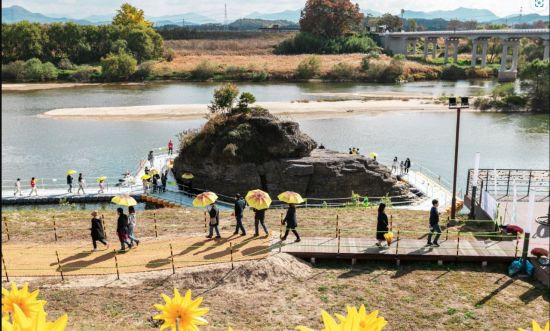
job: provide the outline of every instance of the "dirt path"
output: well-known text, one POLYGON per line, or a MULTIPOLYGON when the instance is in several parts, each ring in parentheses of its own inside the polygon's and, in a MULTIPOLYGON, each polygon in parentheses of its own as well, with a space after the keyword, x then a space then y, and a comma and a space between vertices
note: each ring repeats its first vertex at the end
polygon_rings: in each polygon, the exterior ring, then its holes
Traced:
POLYGON ((100 242, 98 251, 91 252, 91 243, 74 244, 14 244, 8 243, 3 245, 3 255, 9 276, 53 276, 60 275, 56 256, 58 252, 64 275, 100 275, 116 273, 115 260, 116 256, 120 273, 138 272, 171 269, 172 265, 170 248, 172 244, 174 264, 175 268, 215 263, 256 259, 265 257, 269 251, 270 238, 266 237, 238 236, 225 233, 222 239, 210 240, 204 237, 182 237, 169 239, 155 239, 144 241, 138 246, 126 252, 115 254, 114 250, 119 248, 118 241, 111 240, 107 249, 100 242))

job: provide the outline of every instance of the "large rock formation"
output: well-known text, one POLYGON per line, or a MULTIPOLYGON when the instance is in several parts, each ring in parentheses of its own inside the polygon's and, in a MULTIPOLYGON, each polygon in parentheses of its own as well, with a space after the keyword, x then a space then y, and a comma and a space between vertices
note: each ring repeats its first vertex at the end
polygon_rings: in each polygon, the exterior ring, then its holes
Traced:
POLYGON ((401 200, 413 197, 407 184, 392 176, 389 169, 374 160, 362 156, 345 154, 324 149, 315 149, 316 143, 308 136, 300 132, 298 123, 280 120, 264 112, 245 115, 238 115, 223 119, 219 117, 211 120, 203 127, 200 133, 187 137, 174 165, 175 178, 180 178, 185 171, 194 174, 193 187, 206 189, 232 197, 237 192, 243 194, 252 189, 259 188, 268 192, 273 197, 286 190, 297 191, 305 197, 326 199, 351 197, 352 192, 363 195, 380 197, 388 194, 401 200))

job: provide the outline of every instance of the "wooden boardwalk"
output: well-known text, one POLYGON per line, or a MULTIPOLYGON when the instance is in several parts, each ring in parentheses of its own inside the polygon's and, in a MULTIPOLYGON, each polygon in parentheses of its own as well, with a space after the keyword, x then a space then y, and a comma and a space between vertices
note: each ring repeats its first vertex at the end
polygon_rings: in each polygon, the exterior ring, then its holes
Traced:
MULTIPOLYGON (((522 243, 515 240, 498 241, 484 240, 440 240, 440 247, 426 246, 426 240, 408 239, 402 239, 392 242, 391 247, 377 248, 375 239, 359 238, 350 238, 304 237, 300 243, 293 242, 294 238, 291 233, 287 240, 280 246, 279 251, 291 254, 301 258, 344 258, 374 260, 400 260, 423 261, 472 261, 505 262, 512 261, 517 256, 521 256, 522 243)), ((274 240, 271 247, 276 246, 279 240, 274 240)))

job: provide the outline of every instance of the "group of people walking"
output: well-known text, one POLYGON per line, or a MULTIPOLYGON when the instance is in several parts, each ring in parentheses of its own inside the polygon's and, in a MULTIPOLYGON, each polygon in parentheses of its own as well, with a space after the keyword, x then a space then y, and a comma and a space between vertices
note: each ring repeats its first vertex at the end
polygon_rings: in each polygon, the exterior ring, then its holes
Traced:
MULTIPOLYGON (((37 197, 38 195, 37 186, 37 182, 35 177, 32 177, 29 184, 30 186, 30 191, 28 197, 32 196, 33 192, 37 197)), ((21 179, 17 178, 14 185, 14 196, 15 198, 18 194, 21 198, 22 194, 21 183, 21 179)))
MULTIPOLYGON (((241 194, 236 194, 235 199, 233 215, 236 221, 234 235, 246 236, 246 230, 243 223, 244 211, 246 207, 246 202, 241 194)), ((296 208, 295 204, 289 204, 285 218, 281 222, 286 225, 286 231, 280 240, 285 241, 290 231, 292 231, 296 238, 295 242, 300 242, 300 237, 297 231, 296 208)), ((206 238, 213 238, 214 232, 216 233, 215 238, 220 238, 219 227, 219 209, 215 204, 211 204, 207 208, 210 220, 209 223, 209 233, 206 238)), ((256 209, 252 208, 254 215, 254 226, 255 230, 254 237, 259 236, 259 228, 261 226, 267 237, 269 233, 265 220, 265 213, 266 209, 256 209)))
MULTIPOLYGON (((82 173, 79 173, 78 180, 78 189, 76 194, 80 194, 81 191, 83 195, 84 193, 85 195, 85 190, 84 190, 86 183, 82 173)), ((66 177, 68 188, 68 193, 72 193, 73 183, 73 178, 72 174, 67 174, 67 179, 66 177)), ((100 184, 100 191, 102 192, 103 190, 100 184)))
POLYGON ((352 155, 360 155, 359 148, 354 147, 350 147, 352 148, 349 148, 349 154, 352 155))
MULTIPOLYGON (((129 206, 127 216, 124 212, 123 208, 117 208, 117 215, 118 215, 116 232, 121 245, 120 251, 125 251, 127 245, 130 250, 135 245, 139 245, 140 242, 135 235, 135 231, 137 223, 136 213, 133 206, 129 206)), ((106 246, 108 245, 105 234, 103 221, 98 216, 97 210, 91 213, 92 218, 91 221, 91 234, 93 247, 93 251, 97 251, 97 243, 98 241, 106 246)))
POLYGON ((395 156, 392 163, 391 172, 397 175, 401 175, 408 174, 411 163, 410 159, 407 157, 403 162, 403 160, 399 162, 397 156, 395 156))

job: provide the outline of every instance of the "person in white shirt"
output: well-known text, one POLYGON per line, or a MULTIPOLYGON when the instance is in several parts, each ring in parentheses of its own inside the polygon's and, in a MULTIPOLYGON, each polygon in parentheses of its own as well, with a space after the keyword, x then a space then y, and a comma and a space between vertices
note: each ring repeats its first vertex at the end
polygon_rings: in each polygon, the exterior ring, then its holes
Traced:
POLYGON ((79 195, 81 190, 83 195, 84 194, 85 194, 84 188, 85 186, 85 181, 82 175, 82 173, 80 173, 78 179, 78 183, 79 187, 77 191, 77 195, 78 193, 79 195))
POLYGON ((392 174, 395 170, 396 175, 397 174, 398 164, 398 158, 396 157, 394 157, 391 170, 392 174))
POLYGON ((17 196, 18 193, 20 197, 21 195, 22 197, 21 186, 20 177, 19 179, 18 177, 15 183, 15 187, 14 196, 17 196))

